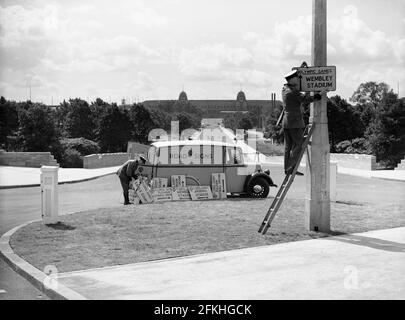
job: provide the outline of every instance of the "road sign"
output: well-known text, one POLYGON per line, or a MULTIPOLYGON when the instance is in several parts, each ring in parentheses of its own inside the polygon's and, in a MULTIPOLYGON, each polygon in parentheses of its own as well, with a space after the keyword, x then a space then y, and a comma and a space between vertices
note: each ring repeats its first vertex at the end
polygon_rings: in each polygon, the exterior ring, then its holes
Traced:
POLYGON ((189 186, 188 188, 190 193, 191 199, 194 200, 200 200, 213 199, 213 197, 210 186, 189 186))
POLYGON ((186 176, 184 175, 172 175, 171 178, 171 187, 185 187, 186 185, 186 176))
POLYGON ((212 183, 211 185, 213 197, 215 199, 222 199, 227 198, 226 189, 226 182, 225 173, 212 173, 212 183))
POLYGON ((319 91, 336 91, 336 66, 325 66, 323 67, 309 67, 297 68, 300 81, 300 91, 308 92, 319 91))
POLYGON ((161 188, 156 188, 152 189, 152 195, 154 199, 154 202, 173 201, 172 194, 172 190, 171 188, 163 187, 161 188))

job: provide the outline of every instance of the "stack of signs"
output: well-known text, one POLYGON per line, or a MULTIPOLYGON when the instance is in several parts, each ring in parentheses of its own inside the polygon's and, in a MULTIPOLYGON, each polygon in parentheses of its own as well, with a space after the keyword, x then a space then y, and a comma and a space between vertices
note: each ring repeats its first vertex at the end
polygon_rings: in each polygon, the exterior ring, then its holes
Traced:
POLYGON ((167 186, 168 179, 166 178, 153 178, 151 182, 151 185, 152 189, 159 188, 166 188, 167 186))
POLYGON ((129 195, 129 199, 130 203, 137 204, 139 204, 139 198, 136 194, 135 190, 133 189, 129 189, 128 193, 129 195))
POLYGON ((187 187, 172 187, 172 200, 191 200, 191 198, 190 193, 187 187))
POLYGON ((223 199, 227 198, 226 189, 226 185, 225 174, 223 173, 212 173, 212 194, 214 199, 223 199))
POLYGON ((136 191, 136 193, 143 204, 148 203, 152 203, 153 201, 153 197, 151 192, 145 180, 145 179, 140 178, 142 179, 137 179, 134 183, 134 188, 136 191))
POLYGON ((129 198, 130 203, 137 204, 139 204, 139 198, 136 193, 135 191, 137 184, 135 187, 136 181, 135 179, 132 179, 129 184, 129 188, 128 192, 129 198))
POLYGON ((171 187, 186 187, 186 176, 184 175, 172 175, 171 178, 171 187))
MULTIPOLYGON (((173 201, 172 193, 172 189, 170 188, 154 188, 152 191, 153 198, 155 202, 173 201)), ((175 199, 173 200, 177 200, 179 199, 175 199)))
POLYGON ((189 186, 188 189, 192 200, 202 200, 213 199, 213 196, 211 190, 209 186, 189 186))

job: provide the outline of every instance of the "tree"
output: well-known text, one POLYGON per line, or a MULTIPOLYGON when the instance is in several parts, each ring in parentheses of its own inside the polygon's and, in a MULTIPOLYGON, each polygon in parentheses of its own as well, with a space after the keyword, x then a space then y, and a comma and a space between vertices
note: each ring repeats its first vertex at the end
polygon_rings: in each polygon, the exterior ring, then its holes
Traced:
POLYGON ((377 107, 381 102, 383 98, 387 93, 389 89, 388 85, 382 82, 381 83, 371 82, 366 82, 361 84, 354 93, 350 99, 350 101, 356 103, 356 111, 359 115, 361 121, 364 128, 367 128, 371 121, 376 117, 377 107))
POLYGON ((156 109, 152 109, 150 110, 149 110, 151 117, 152 120, 154 124, 155 128, 159 128, 165 130, 165 131, 169 131, 171 127, 171 116, 167 113, 163 111, 156 109))
POLYGON ((179 128, 180 134, 183 130, 187 129, 191 129, 189 128, 195 129, 199 128, 200 124, 200 122, 198 118, 197 117, 185 112, 181 112, 177 114, 175 114, 175 119, 176 117, 178 122, 179 120, 179 128))
POLYGON ((100 126, 100 121, 105 111, 110 105, 111 104, 109 104, 101 99, 102 98, 95 98, 97 99, 90 104, 90 109, 92 114, 93 120, 95 123, 96 128, 99 128, 100 126))
POLYGON ((94 140, 95 136, 96 122, 94 118, 91 110, 87 102, 78 98, 74 99, 70 99, 68 104, 66 106, 68 110, 67 111, 65 121, 65 129, 68 137, 73 138, 77 138, 82 137, 90 140, 94 140))
POLYGON ((9 145, 8 136, 16 134, 18 129, 18 115, 17 104, 13 101, 8 101, 2 96, 0 99, 0 146, 4 146, 8 150, 9 145))
POLYGON ((283 131, 281 123, 277 127, 276 125, 279 117, 282 111, 283 107, 280 105, 273 109, 271 113, 269 118, 267 120, 265 129, 266 131, 266 136, 267 136, 272 139, 277 143, 283 143, 284 137, 283 131))
POLYGON ((361 124, 360 118, 359 114, 355 112, 354 108, 348 102, 337 95, 330 98, 327 103, 328 124, 329 134, 330 148, 331 152, 336 152, 336 146, 339 142, 347 140, 351 140, 359 137, 363 137, 364 132, 365 128, 361 124))
POLYGON ((371 106, 375 108, 381 102, 385 95, 389 90, 389 86, 382 82, 380 83, 372 82, 361 83, 350 99, 352 101, 358 104, 363 104, 371 106))
POLYGON ((384 95, 377 107, 377 111, 375 116, 372 120, 367 128, 365 135, 369 149, 376 157, 377 161, 380 161, 391 167, 395 166, 405 155, 405 105, 403 100, 398 98, 392 90, 384 94, 384 95))
POLYGON ((122 110, 115 104, 106 108, 103 114, 100 119, 100 125, 98 131, 98 139, 101 150, 101 152, 121 152, 126 151, 127 145, 131 135, 131 130, 132 126, 130 118, 126 110, 122 110))
POLYGON ((19 115, 19 127, 18 136, 24 151, 51 151, 53 146, 57 140, 57 138, 53 120, 50 108, 42 104, 33 104, 28 108, 21 108, 19 115))
POLYGON ((148 136, 150 131, 156 127, 152 119, 151 113, 142 104, 138 104, 132 106, 130 113, 130 117, 133 127, 131 133, 131 139, 138 142, 143 143, 148 143, 148 136))
POLYGON ((253 128, 252 122, 249 116, 245 116, 241 118, 238 123, 238 129, 248 130, 253 128))

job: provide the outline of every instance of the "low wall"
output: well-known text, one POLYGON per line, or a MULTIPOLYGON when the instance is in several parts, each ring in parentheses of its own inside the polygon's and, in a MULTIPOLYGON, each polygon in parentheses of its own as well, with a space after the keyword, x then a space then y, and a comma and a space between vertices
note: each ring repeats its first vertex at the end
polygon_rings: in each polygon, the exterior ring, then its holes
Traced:
POLYGON ((126 162, 129 158, 127 153, 106 153, 104 154, 94 154, 88 155, 83 157, 83 168, 91 169, 92 168, 99 168, 117 166, 121 165, 126 162))
POLYGON ((357 154, 344 154, 330 153, 330 161, 336 161, 339 167, 343 167, 356 169, 367 170, 376 170, 376 157, 371 155, 357 154))
POLYGON ((127 145, 127 153, 128 153, 130 158, 134 160, 136 156, 140 154, 147 155, 150 147, 150 145, 146 145, 131 141, 129 141, 127 145))
POLYGON ((8 152, 1 150, 0 153, 0 165, 8 166, 27 167, 40 167, 44 165, 49 166, 59 166, 59 165, 50 152, 8 152))

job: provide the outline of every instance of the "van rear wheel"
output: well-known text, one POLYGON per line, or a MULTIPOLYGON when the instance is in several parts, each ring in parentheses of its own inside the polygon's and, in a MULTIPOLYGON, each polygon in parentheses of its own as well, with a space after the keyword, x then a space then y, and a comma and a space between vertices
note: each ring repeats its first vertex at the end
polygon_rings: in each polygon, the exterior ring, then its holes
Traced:
POLYGON ((265 198, 268 196, 269 192, 269 184, 265 179, 261 177, 257 177, 257 178, 252 179, 249 183, 247 192, 249 196, 253 198, 265 198))

